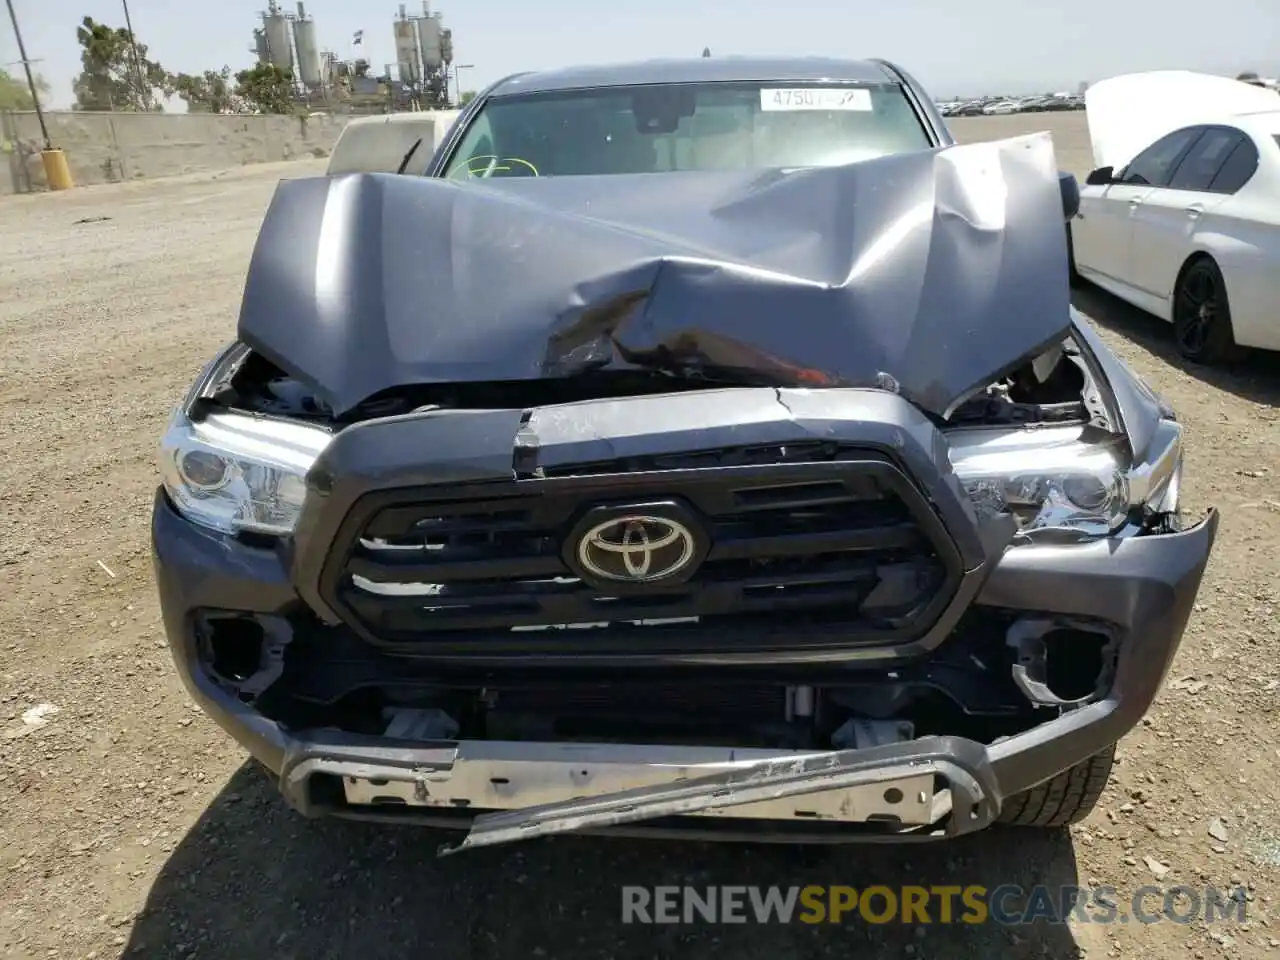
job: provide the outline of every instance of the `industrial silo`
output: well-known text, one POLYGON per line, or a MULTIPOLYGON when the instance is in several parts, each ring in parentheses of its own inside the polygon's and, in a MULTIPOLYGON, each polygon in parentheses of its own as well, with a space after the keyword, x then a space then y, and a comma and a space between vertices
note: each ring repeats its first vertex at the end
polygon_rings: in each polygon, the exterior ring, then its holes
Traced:
POLYGON ((423 16, 416 19, 416 23, 422 63, 425 72, 430 73, 439 70, 444 62, 442 43, 442 28, 439 16, 427 13, 423 16))
POLYGON ((314 20, 306 13, 304 3, 300 2, 297 5, 297 16, 292 25, 294 42, 296 48, 299 80, 309 89, 317 89, 322 86, 322 70, 314 20))
POLYGON ((255 28, 253 32, 254 39, 254 43, 251 49, 259 63, 265 63, 270 62, 270 57, 265 30, 261 28, 255 28))
POLYGON ((263 15, 263 29, 265 34, 270 62, 282 70, 291 72, 293 68, 293 53, 289 20, 273 0, 263 15))
POLYGON ((441 58, 446 66, 452 64, 454 58, 453 49, 452 31, 448 27, 441 30, 441 58))
POLYGON ((421 82, 422 70, 419 58, 418 45, 414 21, 407 16, 405 6, 401 4, 398 18, 393 23, 396 56, 399 78, 402 83, 415 87, 421 82))

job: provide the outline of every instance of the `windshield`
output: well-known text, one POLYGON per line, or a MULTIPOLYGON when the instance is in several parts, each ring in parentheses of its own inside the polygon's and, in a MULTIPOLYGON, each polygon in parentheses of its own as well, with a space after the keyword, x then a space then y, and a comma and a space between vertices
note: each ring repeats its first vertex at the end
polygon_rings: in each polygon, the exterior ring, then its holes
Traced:
POLYGON ((535 93, 493 99, 476 115, 449 161, 443 176, 456 178, 511 177, 654 173, 682 171, 830 166, 892 154, 929 149, 933 144, 899 84, 811 85, 713 82, 651 85, 535 93))

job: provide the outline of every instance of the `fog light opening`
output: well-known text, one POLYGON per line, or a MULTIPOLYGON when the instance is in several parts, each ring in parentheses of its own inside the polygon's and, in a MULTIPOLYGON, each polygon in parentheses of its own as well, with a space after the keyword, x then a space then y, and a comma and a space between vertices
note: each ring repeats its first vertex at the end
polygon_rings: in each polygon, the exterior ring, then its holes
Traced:
POLYGON ((210 619, 208 626, 209 649, 211 654, 210 666, 220 677, 232 682, 242 682, 253 676, 261 667, 265 633, 261 625, 253 620, 242 618, 210 619))
POLYGON ((285 651, 292 639, 292 629, 287 620, 273 615, 247 614, 236 611, 205 610, 196 615, 195 632, 202 667, 209 678, 245 703, 255 703, 283 674, 285 651))
POLYGON ((1006 641, 1015 653, 1012 676, 1017 686, 1035 707, 1073 708, 1091 702, 1105 693, 1110 682, 1114 657, 1112 638, 1095 627, 1075 625, 1043 620, 1020 620, 1009 628, 1006 641))
POLYGON ((1098 633, 1072 629, 1052 630, 1042 638, 1045 648, 1046 667, 1045 684, 1053 694, 1066 701, 1079 701, 1098 693, 1104 670, 1104 653, 1110 639, 1098 633))

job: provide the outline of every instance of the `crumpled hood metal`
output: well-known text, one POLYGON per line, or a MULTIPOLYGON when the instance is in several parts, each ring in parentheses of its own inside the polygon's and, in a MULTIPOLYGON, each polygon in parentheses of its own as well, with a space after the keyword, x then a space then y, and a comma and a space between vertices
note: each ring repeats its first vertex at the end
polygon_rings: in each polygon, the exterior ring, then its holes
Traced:
POLYGON ((480 185, 374 173, 284 181, 278 186, 253 253, 239 321, 238 339, 313 388, 338 416, 384 389, 436 382, 519 380, 569 376, 590 369, 675 366, 778 386, 880 386, 896 390, 926 411, 945 416, 958 402, 1064 335, 1070 323, 1062 206, 1051 139, 1044 134, 893 156, 833 168, 495 180, 480 185))

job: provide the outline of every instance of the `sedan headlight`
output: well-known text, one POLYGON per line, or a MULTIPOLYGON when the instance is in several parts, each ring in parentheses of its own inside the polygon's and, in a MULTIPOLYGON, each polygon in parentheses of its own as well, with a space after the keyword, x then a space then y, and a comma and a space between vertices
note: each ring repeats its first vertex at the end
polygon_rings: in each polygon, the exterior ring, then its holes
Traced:
POLYGON ((180 410, 173 417, 161 445, 160 470, 164 487, 178 511, 194 522, 227 533, 250 532, 286 536, 293 531, 306 494, 305 475, 332 438, 328 431, 301 424, 228 412, 216 412, 194 422, 180 410))
POLYGON ((1087 442, 1080 426, 1001 430, 979 428, 948 431, 952 468, 981 516, 1012 512, 1022 530, 1057 529, 1083 537, 1107 536, 1124 525, 1135 508, 1155 512, 1177 512, 1182 456, 1180 424, 1162 419, 1144 462, 1128 465, 1123 447, 1105 442, 1087 442))

